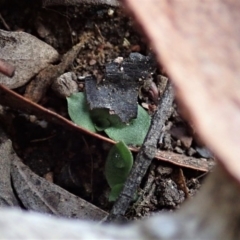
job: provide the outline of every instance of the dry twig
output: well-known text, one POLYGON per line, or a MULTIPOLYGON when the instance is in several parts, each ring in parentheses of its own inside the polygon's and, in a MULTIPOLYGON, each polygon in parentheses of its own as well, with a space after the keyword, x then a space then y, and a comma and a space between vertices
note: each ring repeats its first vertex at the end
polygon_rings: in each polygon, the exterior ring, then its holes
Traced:
POLYGON ((118 199, 115 203, 106 221, 119 221, 125 213, 139 186, 142 180, 142 179, 151 163, 152 159, 155 157, 157 150, 157 146, 161 131, 166 121, 170 117, 171 109, 174 98, 173 90, 169 81, 159 103, 157 111, 153 117, 151 125, 147 135, 141 148, 136 158, 134 165, 130 174, 124 186, 123 190, 118 199))

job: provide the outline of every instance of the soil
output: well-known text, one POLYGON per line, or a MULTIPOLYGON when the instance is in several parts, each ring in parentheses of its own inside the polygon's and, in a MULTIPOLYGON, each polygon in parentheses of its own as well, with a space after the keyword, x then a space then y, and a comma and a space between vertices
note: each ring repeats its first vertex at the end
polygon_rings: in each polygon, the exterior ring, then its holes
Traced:
MULTIPOLYGON (((69 70, 77 75, 79 89, 84 89, 83 76, 94 75, 100 83, 104 79, 105 65, 120 56, 126 58, 133 52, 138 52, 146 56, 151 52, 146 40, 140 34, 141 30, 133 22, 131 18, 127 17, 123 10, 107 6, 86 5, 78 7, 60 7, 42 8, 39 1, 10 1, 0 4, 0 13, 6 24, 0 21, 0 28, 4 30, 19 31, 26 31, 52 46, 62 54, 66 53, 71 47, 77 43, 84 33, 89 39, 69 70)), ((59 126, 15 110, 7 109, 12 116, 11 126, 5 127, 13 142, 14 149, 26 165, 37 174, 107 211, 111 210, 112 204, 108 200, 109 188, 104 175, 104 164, 111 145, 86 134, 67 130, 59 126)), ((200 187, 202 179, 202 172, 188 169, 182 169, 177 166, 164 163, 158 160, 154 160, 151 165, 140 186, 138 195, 126 214, 129 219, 142 218, 160 211, 171 211, 179 208, 186 198, 193 197, 200 187)), ((212 157, 209 153, 203 154, 204 148, 194 134, 194 128, 184 121, 179 112, 177 105, 175 103, 172 115, 166 124, 165 131, 159 144, 159 148, 199 158, 208 158, 212 157)), ((68 119, 66 100, 58 97, 50 88, 40 104, 46 108, 52 109, 68 119)), ((155 102, 146 95, 142 101, 152 114, 156 106, 155 102)), ((157 74, 168 76, 159 67, 157 74)), ((15 90, 20 93, 24 92, 25 86, 15 90)))

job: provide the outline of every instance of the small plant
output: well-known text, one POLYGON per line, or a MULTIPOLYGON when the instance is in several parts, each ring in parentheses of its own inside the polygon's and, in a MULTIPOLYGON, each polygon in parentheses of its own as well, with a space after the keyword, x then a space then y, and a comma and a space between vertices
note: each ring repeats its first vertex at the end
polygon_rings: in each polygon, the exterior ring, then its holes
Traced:
POLYGON ((150 117, 146 111, 142 107, 138 105, 138 114, 137 118, 132 120, 130 123, 126 124, 121 122, 117 115, 110 115, 108 109, 99 109, 91 111, 88 106, 84 93, 80 92, 73 94, 67 98, 68 106, 68 111, 69 115, 73 122, 82 127, 92 132, 103 131, 108 135, 108 137, 116 141, 123 141, 127 144, 138 145, 138 146, 142 144, 147 133, 148 129, 150 125, 150 117))
POLYGON ((108 183, 111 189, 111 191, 109 195, 109 201, 116 201, 123 188, 125 182, 131 170, 133 163, 133 157, 131 152, 122 140, 121 142, 116 143, 110 150, 108 154, 105 166, 105 175, 108 183))

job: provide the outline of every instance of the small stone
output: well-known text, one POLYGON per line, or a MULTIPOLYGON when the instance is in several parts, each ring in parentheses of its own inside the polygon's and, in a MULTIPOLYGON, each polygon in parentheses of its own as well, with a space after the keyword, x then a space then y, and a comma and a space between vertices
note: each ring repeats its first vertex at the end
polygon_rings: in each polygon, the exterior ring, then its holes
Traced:
POLYGON ((129 47, 131 45, 127 38, 124 38, 123 42, 122 46, 123 44, 123 47, 129 47))
POLYGON ((48 122, 44 120, 39 120, 35 122, 38 123, 36 124, 43 128, 47 128, 48 124, 48 122))
POLYGON ((84 84, 82 83, 81 82, 78 86, 80 90, 81 89, 82 90, 84 88, 84 84))
POLYGON ((131 46, 131 51, 134 52, 140 52, 141 50, 141 49, 140 45, 135 45, 131 46))
POLYGON ((213 158, 213 155, 210 151, 210 150, 205 147, 196 147, 196 150, 201 157, 206 158, 213 158))
POLYGON ((52 87, 53 91, 59 96, 63 98, 69 97, 72 93, 78 92, 78 85, 76 82, 77 77, 76 76, 73 72, 67 72, 62 75, 53 82, 52 87))
POLYGON ((181 140, 182 144, 185 148, 190 148, 191 144, 192 144, 192 140, 193 140, 191 136, 182 136, 180 140, 181 140))
POLYGON ((92 59, 89 61, 89 65, 92 66, 96 64, 98 62, 94 59, 92 59))
POLYGON ((184 150, 179 147, 176 147, 174 148, 175 152, 176 152, 180 154, 183 154, 184 152, 184 150))
POLYGON ((178 139, 176 143, 176 145, 180 147, 181 145, 181 141, 178 139))
POLYGON ((122 58, 124 57, 117 57, 116 60, 115 58, 113 62, 120 64, 122 63, 124 59, 122 58))
POLYGON ((30 122, 33 123, 37 120, 37 117, 34 115, 30 115, 29 118, 30 122))
POLYGON ((113 16, 114 12, 114 10, 110 8, 109 10, 108 8, 108 14, 109 16, 113 16))
POLYGON ((197 151, 193 148, 189 148, 187 152, 187 153, 189 156, 193 156, 196 152, 197 151))
POLYGON ((163 166, 159 166, 156 171, 157 171, 157 173, 161 174, 159 175, 163 177, 164 175, 164 177, 168 176, 172 173, 173 169, 169 167, 163 166))
POLYGON ((52 183, 53 183, 53 172, 49 172, 47 173, 43 176, 47 181, 48 181, 52 183))

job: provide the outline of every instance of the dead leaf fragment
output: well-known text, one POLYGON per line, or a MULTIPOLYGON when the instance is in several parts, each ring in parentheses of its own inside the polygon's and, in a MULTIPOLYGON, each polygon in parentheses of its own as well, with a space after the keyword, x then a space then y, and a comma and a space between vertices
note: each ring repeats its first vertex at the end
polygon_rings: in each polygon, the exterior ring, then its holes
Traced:
POLYGON ((18 201, 13 192, 11 181, 10 172, 11 166, 11 162, 14 156, 14 153, 12 147, 12 143, 6 136, 1 127, 0 129, 0 142, 1 140, 0 147, 0 176, 1 174, 0 183, 0 190, 1 188, 0 195, 0 207, 13 206, 18 206, 18 201))
POLYGON ((7 62, 12 65, 16 67, 15 74, 11 79, 7 77, 0 73, 0 83, 9 88, 12 89, 22 86, 26 83, 41 70, 45 68, 49 64, 55 62, 59 56, 57 51, 50 46, 33 36, 27 33, 23 32, 9 32, 0 30, 0 57, 7 62))
POLYGON ((25 208, 30 210, 34 210, 39 212, 48 213, 58 216, 68 217, 81 219, 96 220, 100 220, 107 216, 107 213, 104 211, 82 199, 70 193, 58 186, 38 176, 34 173, 26 166, 25 166, 16 155, 12 162, 11 175, 13 183, 14 188, 18 196, 25 208))

